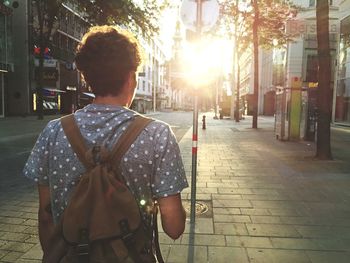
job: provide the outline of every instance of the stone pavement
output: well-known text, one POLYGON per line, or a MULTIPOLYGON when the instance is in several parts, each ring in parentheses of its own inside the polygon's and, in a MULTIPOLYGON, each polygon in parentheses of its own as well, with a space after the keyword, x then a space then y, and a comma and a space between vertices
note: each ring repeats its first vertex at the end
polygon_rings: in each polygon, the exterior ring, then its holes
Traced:
MULTIPOLYGON (((273 118, 259 117, 259 130, 250 129, 251 119, 247 119, 237 123, 227 120, 213 120, 210 114, 207 118, 207 129, 203 130, 199 126, 199 141, 197 191, 197 201, 209 205, 209 211, 197 217, 194 232, 188 222, 184 235, 176 241, 169 240, 164 233, 160 233, 161 245, 166 262, 216 262, 233 262, 242 263, 246 262, 287 263, 311 262, 316 263, 330 262, 335 263, 350 262, 350 155, 336 153, 335 161, 319 161, 314 159, 314 144, 305 142, 282 142, 275 140, 273 132, 273 118)), ((13 187, 9 184, 6 189, 0 187, 0 262, 40 262, 41 252, 37 236, 37 195, 33 186, 24 184, 20 187, 13 187)), ((189 183, 191 180, 191 140, 192 132, 190 129, 180 142, 182 152, 189 183)), ((350 134, 347 130, 342 136, 344 143, 350 143, 350 134)), ((183 197, 185 201, 190 199, 190 188, 185 190, 183 197)))

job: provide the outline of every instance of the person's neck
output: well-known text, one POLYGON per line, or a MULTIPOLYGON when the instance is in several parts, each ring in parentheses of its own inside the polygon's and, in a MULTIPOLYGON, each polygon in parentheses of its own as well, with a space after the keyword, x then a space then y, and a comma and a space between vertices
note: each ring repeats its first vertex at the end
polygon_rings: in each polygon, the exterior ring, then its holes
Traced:
POLYGON ((120 96, 113 96, 107 95, 109 96, 98 96, 94 99, 93 103, 95 104, 110 105, 120 106, 124 107, 128 107, 129 106, 129 102, 128 99, 120 96))

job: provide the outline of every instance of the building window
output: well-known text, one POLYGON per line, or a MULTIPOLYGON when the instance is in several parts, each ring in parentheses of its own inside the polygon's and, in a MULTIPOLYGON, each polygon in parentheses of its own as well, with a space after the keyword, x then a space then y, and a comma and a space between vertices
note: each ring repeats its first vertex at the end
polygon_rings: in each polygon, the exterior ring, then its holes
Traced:
POLYGON ((307 58, 306 76, 306 82, 318 82, 318 56, 316 55, 308 55, 307 58))
POLYGON ((66 50, 67 48, 67 37, 63 35, 60 35, 60 49, 66 50))
POLYGON ((145 90, 145 86, 146 84, 144 80, 143 83, 142 88, 144 92, 145 90))

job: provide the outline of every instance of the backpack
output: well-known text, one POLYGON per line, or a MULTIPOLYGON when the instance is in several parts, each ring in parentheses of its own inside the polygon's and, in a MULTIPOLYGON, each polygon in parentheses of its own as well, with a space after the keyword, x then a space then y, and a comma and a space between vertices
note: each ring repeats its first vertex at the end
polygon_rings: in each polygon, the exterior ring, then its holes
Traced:
POLYGON ((87 263, 91 262, 110 263, 144 263, 163 262, 159 248, 157 222, 157 205, 152 199, 145 204, 152 217, 152 228, 147 227, 142 220, 139 203, 125 184, 124 180, 117 170, 123 156, 146 125, 153 120, 137 115, 133 121, 124 132, 110 151, 104 146, 95 146, 91 149, 87 149, 86 145, 77 125, 73 114, 61 118, 62 127, 75 153, 86 169, 72 193, 68 204, 50 239, 48 252, 43 255, 43 263, 87 263))

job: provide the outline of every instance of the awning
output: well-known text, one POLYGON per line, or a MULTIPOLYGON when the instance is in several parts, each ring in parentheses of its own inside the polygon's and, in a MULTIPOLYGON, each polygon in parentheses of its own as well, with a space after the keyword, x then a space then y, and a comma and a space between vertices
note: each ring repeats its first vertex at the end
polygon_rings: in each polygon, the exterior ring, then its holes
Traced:
POLYGON ((152 99, 145 96, 138 96, 136 95, 134 99, 135 100, 141 100, 148 101, 152 101, 152 99))
POLYGON ((83 94, 90 97, 95 98, 95 95, 92 93, 86 92, 81 93, 83 94))
POLYGON ((45 90, 52 92, 62 93, 66 93, 66 91, 61 90, 53 88, 42 88, 45 90))

